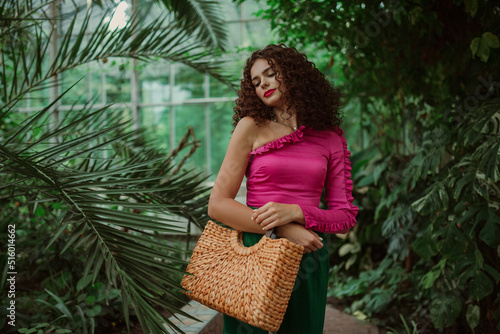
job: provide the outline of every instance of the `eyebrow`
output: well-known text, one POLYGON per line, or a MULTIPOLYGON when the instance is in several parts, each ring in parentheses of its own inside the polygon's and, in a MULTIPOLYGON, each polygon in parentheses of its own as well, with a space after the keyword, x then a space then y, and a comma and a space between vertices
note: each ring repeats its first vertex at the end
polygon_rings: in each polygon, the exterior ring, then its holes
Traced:
MULTIPOLYGON (((271 69, 273 68, 269 67, 265 69, 262 73, 263 74, 270 70, 271 69)), ((256 76, 255 75, 252 79, 252 82, 257 79, 259 78, 256 76)))

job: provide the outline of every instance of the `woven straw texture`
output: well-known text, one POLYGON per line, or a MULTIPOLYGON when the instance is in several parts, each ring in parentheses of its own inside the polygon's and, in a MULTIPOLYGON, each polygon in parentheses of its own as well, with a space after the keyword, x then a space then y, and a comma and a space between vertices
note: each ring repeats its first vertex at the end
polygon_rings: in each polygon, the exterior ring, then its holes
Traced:
POLYGON ((298 271, 304 248, 284 238, 278 239, 271 239, 264 236, 255 246, 245 247, 240 242, 240 235, 238 231, 222 227, 209 220, 193 252, 190 263, 187 268, 187 272, 194 275, 185 275, 182 281, 182 285, 189 297, 211 308, 245 322, 253 326, 270 331, 277 331, 281 325, 295 281, 298 271))

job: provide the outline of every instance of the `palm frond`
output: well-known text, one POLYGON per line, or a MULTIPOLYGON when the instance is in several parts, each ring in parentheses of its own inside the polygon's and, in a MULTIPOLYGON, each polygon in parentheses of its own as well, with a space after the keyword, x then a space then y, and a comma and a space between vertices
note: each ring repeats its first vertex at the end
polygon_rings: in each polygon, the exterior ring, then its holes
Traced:
MULTIPOLYGON (((43 21, 56 19, 45 15, 50 11, 43 10, 18 13, 19 17, 3 16, 4 21, 20 20, 15 30, 9 28, 1 30, 0 37, 2 44, 1 61, 7 76, 12 78, 9 86, 6 81, 1 84, 1 96, 4 104, 45 82, 49 79, 75 67, 96 61, 105 61, 111 57, 132 58, 148 61, 159 58, 175 62, 180 62, 198 71, 208 74, 226 84, 231 85, 231 76, 224 74, 223 62, 213 57, 213 50, 206 48, 205 42, 194 38, 193 31, 199 28, 198 20, 178 20, 173 12, 167 12, 146 25, 141 24, 138 14, 132 15, 125 27, 111 31, 109 21, 110 11, 103 11, 95 27, 90 27, 90 20, 96 19, 91 10, 83 12, 75 7, 74 14, 68 18, 64 16, 58 17, 67 28, 59 37, 60 41, 57 52, 48 67, 43 63, 48 58, 48 52, 56 26, 47 31, 43 21), (25 41, 29 32, 31 40, 27 47, 25 41)), ((13 11, 6 11, 6 15, 15 15, 13 11)), ((50 6, 49 2, 41 6, 50 6)), ((212 6, 207 4, 208 9, 212 6)))
POLYGON ((210 45, 224 50, 227 38, 227 33, 225 27, 225 23, 223 19, 221 4, 216 1, 210 0, 189 0, 185 1, 175 0, 155 0, 158 2, 162 2, 166 8, 174 12, 178 18, 180 20, 184 22, 193 22, 191 21, 201 22, 201 26, 197 27, 187 26, 186 29, 191 32, 198 30, 198 38, 210 45))
POLYGON ((180 309, 162 300, 167 297, 171 300, 179 299, 172 291, 180 289, 179 280, 182 275, 185 256, 171 256, 171 250, 180 253, 184 252, 166 243, 161 236, 165 233, 182 233, 178 226, 179 216, 200 225, 206 214, 207 192, 205 187, 200 187, 201 178, 191 172, 170 174, 176 164, 171 156, 167 162, 160 152, 150 149, 144 152, 129 149, 126 158, 111 154, 115 146, 131 145, 128 138, 136 136, 139 131, 128 130, 128 123, 117 124, 102 122, 104 113, 109 113, 106 107, 93 111, 90 105, 87 110, 68 112, 79 113, 79 117, 67 115, 52 133, 41 112, 27 119, 12 135, 4 137, 0 142, 0 178, 3 185, 27 193, 35 189, 35 203, 52 202, 63 203, 67 210, 49 245, 66 231, 71 231, 61 253, 71 249, 84 249, 88 256, 82 277, 95 280, 99 272, 104 272, 109 282, 123 291, 123 307, 133 306, 144 328, 154 333, 164 333, 166 325, 177 330, 175 326, 156 309, 160 307, 176 313, 180 309), (29 144, 30 129, 35 126, 47 129, 29 144), (99 164, 82 164, 78 160, 93 160, 101 160, 99 164), (107 156, 89 148, 100 147, 109 151, 107 156), (82 127, 93 123, 99 125, 85 131, 82 127), (50 145, 57 138, 61 140, 58 145, 50 145))

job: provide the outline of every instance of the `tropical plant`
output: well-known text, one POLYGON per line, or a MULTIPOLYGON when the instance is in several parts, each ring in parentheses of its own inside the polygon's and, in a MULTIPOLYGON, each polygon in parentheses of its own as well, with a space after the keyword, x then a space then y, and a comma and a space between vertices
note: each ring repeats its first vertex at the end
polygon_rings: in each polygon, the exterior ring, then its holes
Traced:
MULTIPOLYGON (((413 321, 411 321, 412 327, 411 329, 403 316, 400 316, 401 320, 402 321, 407 334, 418 334, 420 333, 415 322, 413 321)), ((399 332, 391 327, 387 328, 391 330, 391 332, 386 332, 389 334, 399 334, 399 332)))
POLYGON ((142 129, 135 129, 132 120, 123 116, 122 110, 92 103, 92 98, 62 109, 61 100, 72 92, 75 83, 61 93, 57 93, 58 79, 64 72, 92 62, 105 62, 116 57, 145 60, 159 58, 182 63, 227 83, 219 62, 213 57, 224 45, 225 35, 218 15, 218 3, 213 1, 165 1, 168 10, 152 18, 145 15, 145 6, 133 13, 124 27, 109 30, 110 2, 98 1, 81 6, 75 2, 7 0, 0 3, 0 184, 0 205, 2 209, 1 240, 14 240, 16 256, 12 260, 2 252, 2 292, 6 290, 6 273, 17 271, 15 297, 3 298, 1 327, 8 331, 39 332, 94 332, 122 320, 130 330, 130 315, 136 315, 145 332, 162 333, 168 328, 178 331, 162 310, 172 314, 180 312, 179 281, 184 272, 185 249, 165 239, 167 233, 185 233, 186 228, 178 228, 180 224, 201 226, 206 217, 207 188, 202 185, 204 178, 199 172, 182 170, 182 152, 191 147, 188 157, 198 145, 191 131, 170 155, 157 149, 142 129), (52 88, 51 101, 35 112, 19 111, 38 93, 52 88), (6 304, 16 302, 15 327, 6 324, 6 304))

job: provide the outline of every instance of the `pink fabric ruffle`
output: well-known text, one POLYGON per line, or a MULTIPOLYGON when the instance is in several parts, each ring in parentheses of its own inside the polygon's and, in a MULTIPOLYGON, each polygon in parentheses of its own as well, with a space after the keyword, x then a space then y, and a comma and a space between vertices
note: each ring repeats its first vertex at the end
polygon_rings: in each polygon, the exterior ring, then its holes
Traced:
POLYGON ((346 140, 343 135, 344 132, 339 128, 336 128, 335 132, 339 135, 342 144, 343 150, 344 189, 347 207, 347 208, 332 210, 332 208, 325 210, 319 210, 310 206, 300 205, 304 215, 306 223, 306 228, 327 233, 345 233, 354 226, 356 222, 356 218, 359 208, 353 204, 354 197, 352 195, 353 187, 353 183, 351 179, 351 175, 352 167, 349 158, 351 153, 348 149, 346 140))
MULTIPOLYGON (((335 131, 339 136, 341 140, 343 146, 344 156, 345 185, 346 199, 350 205, 351 209, 355 208, 357 214, 358 208, 352 204, 354 199, 352 195, 353 187, 353 182, 351 178, 353 176, 351 175, 352 167, 351 162, 349 158, 351 153, 348 149, 347 142, 343 135, 344 132, 339 128, 337 127, 335 131)), ((350 212, 346 212, 349 214, 350 216, 350 212)))
POLYGON ((255 155, 259 155, 269 151, 275 150, 280 148, 287 144, 297 143, 303 141, 303 137, 305 126, 301 126, 295 131, 290 134, 286 135, 268 143, 262 146, 251 152, 250 151, 250 156, 255 155))

